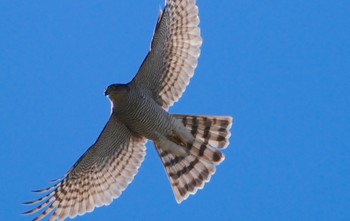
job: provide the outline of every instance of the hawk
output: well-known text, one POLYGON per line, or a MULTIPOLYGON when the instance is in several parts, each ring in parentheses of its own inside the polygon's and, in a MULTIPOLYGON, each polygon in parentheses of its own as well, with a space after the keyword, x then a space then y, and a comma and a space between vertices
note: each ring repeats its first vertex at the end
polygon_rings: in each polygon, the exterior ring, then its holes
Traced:
POLYGON ((198 11, 195 0, 166 0, 164 9, 160 12, 155 29, 150 49, 135 77, 128 84, 113 84, 107 87, 105 94, 111 102, 111 115, 103 130, 94 144, 89 148, 63 177, 55 181, 54 185, 46 189, 34 191, 45 195, 38 199, 24 204, 38 206, 23 214, 31 214, 42 211, 34 220, 40 220, 47 216, 52 220, 62 220, 75 217, 92 211, 97 207, 108 205, 121 194, 132 181, 145 157, 146 141, 151 140, 154 144, 168 176, 176 200, 179 204, 191 194, 195 194, 197 190, 202 188, 215 172, 216 166, 224 160, 224 156, 220 151, 229 145, 230 129, 232 122, 232 118, 228 116, 197 116, 172 114, 168 113, 169 107, 180 98, 194 73, 200 53, 200 48, 202 41, 200 33, 198 11))

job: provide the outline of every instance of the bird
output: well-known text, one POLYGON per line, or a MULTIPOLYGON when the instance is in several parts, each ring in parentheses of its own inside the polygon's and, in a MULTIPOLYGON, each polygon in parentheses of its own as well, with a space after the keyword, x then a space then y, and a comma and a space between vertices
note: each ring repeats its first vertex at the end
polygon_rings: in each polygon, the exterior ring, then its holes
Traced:
POLYGON ((95 208, 111 204, 114 199, 118 198, 132 181, 145 157, 147 140, 152 141, 164 167, 172 188, 176 201, 180 203, 204 187, 216 170, 216 166, 225 159, 222 150, 228 146, 233 118, 229 116, 208 116, 172 114, 168 112, 170 107, 182 96, 197 66, 202 40, 199 23, 198 7, 195 0, 166 0, 164 8, 159 13, 149 50, 135 77, 127 84, 111 84, 105 90, 105 94, 111 102, 111 113, 108 121, 96 141, 78 160, 64 176, 53 181, 53 185, 45 189, 33 191, 43 196, 37 199, 23 204, 36 206, 23 214, 37 214, 34 220, 41 220, 46 217, 50 220, 63 220, 92 212, 95 208))

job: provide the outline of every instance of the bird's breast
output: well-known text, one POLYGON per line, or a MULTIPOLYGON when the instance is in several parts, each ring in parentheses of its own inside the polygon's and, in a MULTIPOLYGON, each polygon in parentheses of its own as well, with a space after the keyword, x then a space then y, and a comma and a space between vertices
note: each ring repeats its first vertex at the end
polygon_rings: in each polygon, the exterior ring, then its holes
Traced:
POLYGON ((131 130, 139 135, 147 137, 148 139, 157 140, 160 136, 168 134, 173 130, 173 117, 167 112, 150 97, 144 94, 133 94, 127 98, 121 103, 117 106, 115 112, 120 120, 131 130))

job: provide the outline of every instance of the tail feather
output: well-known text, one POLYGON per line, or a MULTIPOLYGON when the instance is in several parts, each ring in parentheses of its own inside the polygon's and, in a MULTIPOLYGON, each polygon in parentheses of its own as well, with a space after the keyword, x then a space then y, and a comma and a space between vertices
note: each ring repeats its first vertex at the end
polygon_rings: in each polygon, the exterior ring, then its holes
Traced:
POLYGON ((229 131, 232 125, 232 117, 219 116, 200 116, 178 115, 173 115, 178 119, 182 120, 185 127, 191 132, 194 137, 206 142, 211 146, 217 148, 222 149, 226 148, 229 143, 230 131, 229 131))
POLYGON ((211 177, 215 172, 215 166, 219 164, 224 160, 224 156, 219 150, 228 146, 230 134, 229 130, 232 124, 232 117, 199 116, 177 115, 172 115, 181 120, 184 125, 192 134, 196 138, 193 142, 183 147, 187 149, 189 154, 186 156, 180 156, 173 153, 167 149, 160 146, 156 143, 154 143, 158 153, 163 163, 173 190, 176 200, 179 203, 188 198, 189 195, 196 193, 198 189, 202 189, 205 183, 209 181, 211 177))

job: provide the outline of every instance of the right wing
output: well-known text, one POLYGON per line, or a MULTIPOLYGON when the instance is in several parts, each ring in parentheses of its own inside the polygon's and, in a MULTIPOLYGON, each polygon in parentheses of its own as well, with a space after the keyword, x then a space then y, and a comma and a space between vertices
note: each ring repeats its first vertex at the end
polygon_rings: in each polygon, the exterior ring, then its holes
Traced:
POLYGON ((166 110, 181 97, 193 74, 198 62, 198 58, 200 54, 200 47, 202 43, 202 39, 200 35, 198 11, 195 0, 166 0, 166 4, 164 10, 160 14, 157 23, 152 41, 150 50, 133 80, 131 84, 139 85, 148 90, 156 102, 166 110))
POLYGON ((63 178, 58 180, 56 184, 48 188, 34 192, 47 194, 39 199, 24 204, 40 204, 35 208, 23 214, 31 214, 43 209, 42 213, 33 220, 41 220, 53 211, 49 220, 63 220, 68 217, 73 218, 78 215, 82 215, 93 210, 97 207, 104 205, 109 205, 112 201, 120 196, 122 192, 134 178, 145 156, 145 147, 146 139, 141 137, 136 137, 123 123, 119 122, 117 118, 112 113, 110 118, 94 145, 89 148, 66 174, 63 178))

